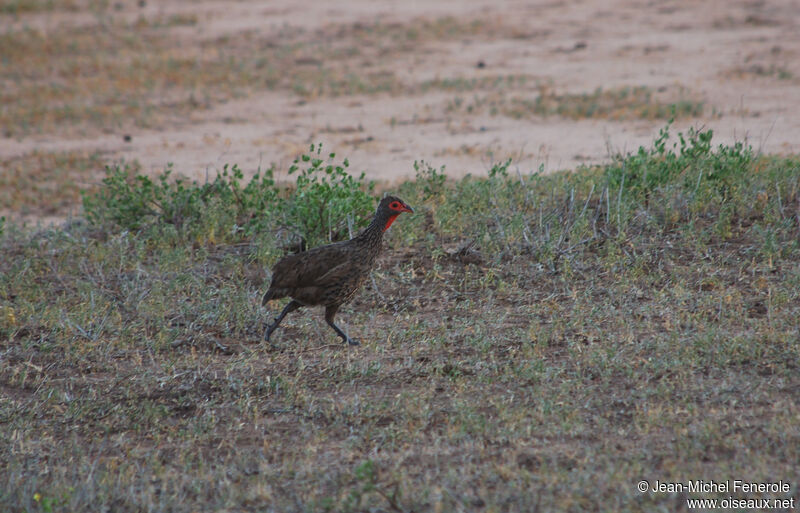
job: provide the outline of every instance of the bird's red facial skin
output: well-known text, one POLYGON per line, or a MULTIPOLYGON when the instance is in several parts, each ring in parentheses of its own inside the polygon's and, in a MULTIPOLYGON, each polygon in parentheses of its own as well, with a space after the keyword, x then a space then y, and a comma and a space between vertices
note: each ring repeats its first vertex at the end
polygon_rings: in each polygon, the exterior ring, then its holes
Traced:
POLYGON ((391 209, 397 212, 412 212, 413 214, 413 211, 409 206, 402 203, 398 201, 393 201, 389 206, 391 209))

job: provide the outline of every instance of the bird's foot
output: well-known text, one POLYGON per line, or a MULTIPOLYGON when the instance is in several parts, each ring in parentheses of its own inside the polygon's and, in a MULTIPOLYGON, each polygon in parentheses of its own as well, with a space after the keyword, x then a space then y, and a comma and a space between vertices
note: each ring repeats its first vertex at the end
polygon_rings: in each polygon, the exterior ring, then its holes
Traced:
POLYGON ((270 338, 273 330, 268 328, 264 336, 264 341, 268 346, 268 347, 271 351, 275 351, 279 350, 279 346, 278 346, 274 343, 270 342, 270 338))
POLYGON ((351 346, 360 346, 360 342, 358 340, 347 337, 345 340, 345 342, 351 346))

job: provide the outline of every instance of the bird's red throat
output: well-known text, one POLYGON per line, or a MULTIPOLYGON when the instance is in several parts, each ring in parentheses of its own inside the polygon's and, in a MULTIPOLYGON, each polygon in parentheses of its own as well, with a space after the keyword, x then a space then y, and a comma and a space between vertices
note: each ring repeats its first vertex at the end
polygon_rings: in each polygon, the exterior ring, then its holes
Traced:
POLYGON ((399 215, 399 213, 397 214, 395 214, 390 217, 389 218, 383 230, 385 233, 386 229, 387 231, 391 225, 399 215))

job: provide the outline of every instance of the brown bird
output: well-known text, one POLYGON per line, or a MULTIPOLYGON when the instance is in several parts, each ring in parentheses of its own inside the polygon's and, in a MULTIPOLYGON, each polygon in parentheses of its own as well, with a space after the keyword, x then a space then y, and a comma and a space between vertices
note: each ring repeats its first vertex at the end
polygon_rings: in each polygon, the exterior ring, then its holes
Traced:
POLYGON ((352 298, 368 276, 382 248, 383 234, 402 212, 413 213, 413 209, 397 197, 387 196, 381 200, 370 224, 360 233, 352 239, 314 248, 304 252, 285 256, 275 264, 269 289, 264 295, 262 303, 288 296, 292 299, 265 332, 265 340, 269 341, 271 335, 287 314, 301 307, 321 305, 325 307, 325 320, 343 340, 352 346, 359 343, 347 336, 334 322, 334 317, 341 306, 352 298))

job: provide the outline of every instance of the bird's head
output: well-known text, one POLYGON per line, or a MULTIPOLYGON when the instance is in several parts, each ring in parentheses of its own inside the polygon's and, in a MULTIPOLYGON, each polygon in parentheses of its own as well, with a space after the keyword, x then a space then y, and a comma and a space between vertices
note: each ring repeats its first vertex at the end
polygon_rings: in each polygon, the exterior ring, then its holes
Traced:
POLYGON ((381 201, 377 210, 379 216, 386 218, 386 223, 383 230, 386 231, 394 221, 401 213, 405 212, 414 213, 413 209, 402 200, 394 196, 386 196, 381 201))

